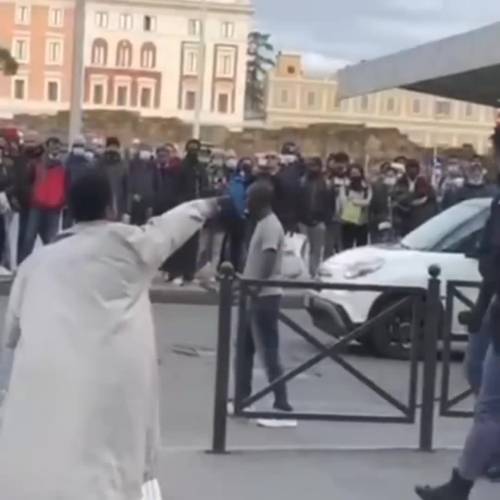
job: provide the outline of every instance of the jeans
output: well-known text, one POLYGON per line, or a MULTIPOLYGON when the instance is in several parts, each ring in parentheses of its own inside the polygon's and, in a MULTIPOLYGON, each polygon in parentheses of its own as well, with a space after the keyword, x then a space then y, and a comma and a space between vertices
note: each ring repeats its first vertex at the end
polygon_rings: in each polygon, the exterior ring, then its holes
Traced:
POLYGON ((337 253, 341 252, 343 248, 342 239, 342 223, 338 221, 334 221, 326 225, 324 257, 326 259, 332 256, 337 253))
POLYGON ((326 228, 325 223, 320 223, 314 226, 310 226, 303 224, 300 225, 301 233, 307 237, 310 247, 310 264, 309 272, 311 277, 315 277, 322 262, 324 252, 326 228))
POLYGON ((32 208, 29 213, 22 253, 20 256, 20 262, 21 262, 30 255, 33 250, 37 237, 39 235, 44 245, 50 243, 55 239, 59 229, 59 223, 61 214, 60 210, 32 208))
MULTIPOLYGON (((252 393, 252 378, 254 362, 254 357, 256 352, 260 355, 270 383, 284 375, 279 355, 279 342, 278 317, 281 300, 281 296, 262 296, 251 300, 250 311, 250 326, 247 330, 244 339, 241 353, 240 366, 236 368, 236 390, 239 397, 243 400, 249 397, 252 393)), ((274 389, 275 406, 284 406, 288 405, 287 389, 285 384, 280 384, 274 389)))

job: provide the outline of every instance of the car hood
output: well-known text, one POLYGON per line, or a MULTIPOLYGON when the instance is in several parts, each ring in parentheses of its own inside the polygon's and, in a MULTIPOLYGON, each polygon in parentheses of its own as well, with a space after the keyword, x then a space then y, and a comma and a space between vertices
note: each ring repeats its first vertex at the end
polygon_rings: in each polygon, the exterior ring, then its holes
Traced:
POLYGON ((336 266, 341 265, 350 265, 362 262, 369 262, 378 259, 386 259, 390 257, 391 261, 411 258, 412 254, 421 255, 422 251, 417 251, 404 248, 400 245, 382 245, 378 246, 366 246, 344 251, 332 257, 322 264, 327 267, 332 265, 336 266))

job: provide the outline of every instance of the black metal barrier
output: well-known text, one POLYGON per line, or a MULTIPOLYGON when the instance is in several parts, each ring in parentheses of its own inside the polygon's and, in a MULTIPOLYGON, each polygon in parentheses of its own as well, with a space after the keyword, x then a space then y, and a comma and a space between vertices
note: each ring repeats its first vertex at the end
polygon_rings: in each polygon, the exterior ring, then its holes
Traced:
POLYGON ((242 348, 248 324, 247 301, 254 293, 255 288, 263 285, 288 289, 299 289, 311 291, 334 290, 375 292, 396 294, 402 298, 361 325, 356 327, 342 339, 324 344, 281 311, 278 319, 318 350, 317 354, 272 382, 263 389, 244 399, 236 387, 234 398, 234 414, 240 417, 306 420, 414 424, 417 418, 418 381, 419 377, 419 354, 424 351, 422 396, 420 417, 419 450, 432 452, 433 442, 435 397, 437 360, 437 348, 440 325, 440 268, 434 265, 429 268, 428 289, 413 287, 395 287, 340 284, 311 281, 262 281, 237 278, 231 265, 226 263, 221 266, 218 340, 212 452, 221 454, 226 452, 226 435, 228 392, 231 357, 231 319, 234 302, 235 281, 239 284, 238 313, 235 367, 237 371, 241 365, 242 348), (337 364, 401 413, 395 416, 325 413, 289 413, 249 411, 245 409, 269 394, 280 384, 286 383, 327 358, 337 364), (342 349, 365 336, 375 327, 386 324, 397 312, 410 305, 412 310, 411 345, 409 366, 408 401, 401 401, 361 372, 341 356, 342 349))
POLYGON ((468 398, 474 393, 469 389, 453 396, 450 395, 451 367, 452 341, 462 336, 454 335, 453 330, 453 321, 455 317, 455 303, 457 302, 469 309, 474 308, 474 302, 461 291, 467 289, 472 289, 479 290, 481 283, 477 282, 453 281, 448 281, 447 286, 446 296, 445 319, 443 332, 442 363, 442 374, 439 411, 441 417, 466 418, 473 416, 473 412, 453 409, 459 404, 468 398))

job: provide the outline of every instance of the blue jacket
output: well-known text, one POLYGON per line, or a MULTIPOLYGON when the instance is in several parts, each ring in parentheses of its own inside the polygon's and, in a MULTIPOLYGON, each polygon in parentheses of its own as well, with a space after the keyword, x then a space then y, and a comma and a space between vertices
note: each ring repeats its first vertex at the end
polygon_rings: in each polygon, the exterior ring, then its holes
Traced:
POLYGON ((252 180, 246 176, 241 171, 235 173, 229 182, 228 189, 228 194, 232 202, 233 214, 242 219, 244 219, 247 206, 247 194, 248 188, 252 180))

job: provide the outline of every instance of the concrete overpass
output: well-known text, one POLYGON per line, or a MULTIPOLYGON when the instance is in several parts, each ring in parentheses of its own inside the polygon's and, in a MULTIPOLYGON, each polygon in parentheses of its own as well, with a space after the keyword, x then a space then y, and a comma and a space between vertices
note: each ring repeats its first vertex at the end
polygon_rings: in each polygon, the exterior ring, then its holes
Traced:
POLYGON ((339 98, 343 99, 399 87, 405 89, 495 107, 500 107, 500 22, 467 33, 454 36, 370 61, 362 62, 339 71, 339 98))

